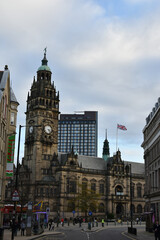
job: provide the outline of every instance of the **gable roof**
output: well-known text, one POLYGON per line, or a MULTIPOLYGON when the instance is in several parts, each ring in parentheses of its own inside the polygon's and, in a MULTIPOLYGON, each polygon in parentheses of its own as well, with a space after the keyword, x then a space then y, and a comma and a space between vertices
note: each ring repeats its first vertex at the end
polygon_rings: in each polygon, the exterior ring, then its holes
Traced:
MULTIPOLYGON (((103 158, 87 156, 83 155, 78 155, 77 161, 78 159, 79 166, 85 169, 99 170, 103 171, 107 169, 107 163, 103 158)), ((132 162, 128 161, 124 161, 122 159, 122 162, 124 162, 125 165, 130 165, 131 163, 131 170, 133 174, 144 174, 145 170, 144 167, 144 163, 132 162)), ((67 154, 65 153, 58 153, 58 160, 61 165, 65 165, 65 164, 67 160, 67 154)), ((112 156, 109 160, 110 164, 112 164, 113 158, 112 156)))
MULTIPOLYGON (((3 70, 5 71, 0 71, 0 101, 1 101, 3 94, 3 92, 6 87, 7 81, 10 76, 10 71, 7 69, 3 70)), ((19 104, 14 93, 12 88, 10 86, 10 101, 13 102, 17 103, 19 106, 19 104)))
POLYGON ((124 160, 125 165, 127 165, 131 164, 131 172, 134 174, 144 174, 145 172, 145 168, 144 163, 133 162, 125 161, 124 160))

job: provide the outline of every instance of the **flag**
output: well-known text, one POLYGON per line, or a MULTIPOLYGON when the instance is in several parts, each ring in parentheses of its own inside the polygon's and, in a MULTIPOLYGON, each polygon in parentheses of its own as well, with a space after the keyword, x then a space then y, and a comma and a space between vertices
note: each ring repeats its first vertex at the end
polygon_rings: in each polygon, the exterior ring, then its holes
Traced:
POLYGON ((125 126, 117 124, 117 128, 123 130, 127 130, 127 128, 125 126))
POLYGON ((152 218, 152 223, 156 222, 155 221, 155 217, 154 212, 152 218))

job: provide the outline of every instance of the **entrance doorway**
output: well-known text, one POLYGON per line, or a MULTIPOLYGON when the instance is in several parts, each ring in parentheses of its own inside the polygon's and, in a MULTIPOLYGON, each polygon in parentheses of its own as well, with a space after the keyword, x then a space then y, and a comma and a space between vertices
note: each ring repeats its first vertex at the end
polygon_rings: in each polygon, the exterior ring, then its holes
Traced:
POLYGON ((116 213, 117 217, 121 217, 123 215, 124 209, 122 204, 120 203, 118 203, 116 207, 116 213))

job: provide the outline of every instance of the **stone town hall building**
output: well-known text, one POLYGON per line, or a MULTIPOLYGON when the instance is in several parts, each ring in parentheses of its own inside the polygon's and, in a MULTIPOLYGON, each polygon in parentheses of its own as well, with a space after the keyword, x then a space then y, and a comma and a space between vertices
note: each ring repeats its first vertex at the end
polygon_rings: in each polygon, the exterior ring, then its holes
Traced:
POLYGON ((130 166, 132 173, 132 188, 133 198, 132 207, 134 216, 140 216, 144 209, 145 202, 143 198, 144 190, 144 164, 131 162, 126 162, 122 160, 120 150, 113 157, 109 157, 109 143, 107 139, 104 141, 103 158, 84 156, 78 155, 72 151, 67 154, 57 153, 58 145, 58 127, 59 105, 59 92, 57 92, 53 82, 51 82, 52 72, 48 66, 45 51, 42 64, 37 71, 37 78, 34 77, 32 85, 27 97, 26 120, 25 147, 24 157, 22 163, 19 168, 19 186, 20 198, 22 205, 31 200, 35 204, 43 200, 43 211, 50 208, 50 216, 55 217, 65 217, 84 216, 84 213, 74 199, 78 199, 84 187, 92 190, 92 194, 97 193, 96 202, 96 206, 87 208, 87 212, 92 212, 94 216, 105 216, 109 213, 113 213, 115 217, 121 217, 126 218, 130 216, 130 182, 131 178, 130 171, 130 166))

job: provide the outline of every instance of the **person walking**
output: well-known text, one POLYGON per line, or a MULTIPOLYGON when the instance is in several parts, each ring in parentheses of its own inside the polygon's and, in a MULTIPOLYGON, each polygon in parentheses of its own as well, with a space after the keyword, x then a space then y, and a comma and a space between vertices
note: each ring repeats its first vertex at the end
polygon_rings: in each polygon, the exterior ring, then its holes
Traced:
POLYGON ((102 227, 104 227, 104 219, 102 219, 102 227))
POLYGON ((50 218, 48 222, 49 228, 49 230, 50 232, 51 228, 53 220, 51 219, 50 218))
POLYGON ((21 236, 24 236, 24 232, 26 227, 25 223, 22 221, 20 226, 21 228, 21 236))
POLYGON ((55 231, 54 230, 54 226, 55 228, 54 220, 51 225, 51 230, 55 231))
POLYGON ((160 240, 160 226, 158 221, 157 220, 153 227, 155 238, 155 240, 160 240))

